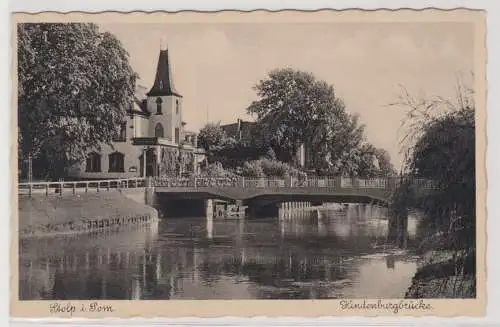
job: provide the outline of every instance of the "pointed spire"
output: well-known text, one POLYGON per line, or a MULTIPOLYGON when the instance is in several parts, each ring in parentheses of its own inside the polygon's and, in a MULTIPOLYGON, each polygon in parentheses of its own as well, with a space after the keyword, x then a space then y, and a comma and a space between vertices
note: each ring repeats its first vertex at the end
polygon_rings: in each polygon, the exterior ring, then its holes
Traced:
POLYGON ((168 50, 168 43, 167 45, 164 39, 164 37, 160 37, 160 51, 164 50, 168 50))
POLYGON ((155 81, 151 90, 147 94, 147 96, 169 96, 173 95, 177 96, 182 97, 176 90, 173 81, 172 75, 171 64, 169 59, 168 48, 164 50, 161 48, 158 61, 156 74, 155 81))

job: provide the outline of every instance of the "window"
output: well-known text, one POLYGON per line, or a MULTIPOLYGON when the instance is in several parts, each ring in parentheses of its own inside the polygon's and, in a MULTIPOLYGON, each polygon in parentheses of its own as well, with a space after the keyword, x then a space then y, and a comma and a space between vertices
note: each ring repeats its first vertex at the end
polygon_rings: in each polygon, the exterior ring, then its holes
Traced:
POLYGON ((114 152, 109 155, 109 172, 124 172, 124 154, 123 154, 119 152, 114 152))
POLYGON ((117 137, 116 141, 126 141, 126 136, 127 122, 123 122, 120 126, 120 130, 118 138, 117 137))
POLYGON ((175 143, 179 143, 180 137, 180 132, 179 128, 175 128, 175 143))
POLYGON ((161 98, 157 98, 156 101, 156 114, 162 114, 162 102, 163 102, 161 98))
POLYGON ((179 101, 177 98, 176 103, 176 114, 179 114, 179 101))
POLYGON ((133 119, 133 126, 134 137, 140 137, 141 133, 141 127, 140 123, 141 123, 138 116, 135 116, 133 119))
POLYGON ((101 172, 101 155, 95 152, 91 152, 88 156, 86 160, 86 172, 101 172))
POLYGON ((157 123, 155 127, 155 137, 162 138, 164 137, 164 130, 162 125, 160 124, 162 123, 157 123))

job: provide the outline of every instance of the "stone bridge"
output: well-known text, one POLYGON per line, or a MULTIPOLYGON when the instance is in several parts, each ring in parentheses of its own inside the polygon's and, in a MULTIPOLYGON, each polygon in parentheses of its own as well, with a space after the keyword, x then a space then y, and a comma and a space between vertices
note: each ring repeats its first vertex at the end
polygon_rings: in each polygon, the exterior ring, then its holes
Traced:
MULTIPOLYGON (((294 202, 299 201, 322 202, 357 203, 368 203, 372 202, 384 205, 389 203, 393 191, 401 179, 395 178, 362 179, 337 177, 333 178, 309 178, 301 180, 295 178, 279 179, 270 179, 266 178, 252 179, 241 177, 192 177, 188 178, 140 178, 105 180, 91 180, 48 182, 18 183, 18 195, 32 195, 36 194, 55 195, 68 195, 92 192, 121 191, 133 189, 153 193, 159 196, 167 196, 171 199, 184 200, 198 200, 217 199, 231 201, 251 202, 256 200, 270 202, 294 202)), ((412 183, 414 191, 418 193, 427 192, 435 188, 432 182, 427 180, 415 179, 412 183)))
MULTIPOLYGON (((205 178, 194 177, 190 178, 158 178, 154 180, 155 193, 160 196, 165 195, 172 199, 218 199, 232 201, 238 200, 244 203, 251 203, 255 201, 274 202, 294 202, 298 201, 352 203, 376 203, 385 205, 389 203, 392 192, 398 183, 398 179, 392 178, 367 179, 345 178, 338 177, 334 178, 316 178, 301 180, 291 178, 285 179, 246 179, 241 177, 237 178, 205 178)), ((424 190, 433 188, 433 184, 423 180, 414 180, 414 186, 419 189, 424 190)))
MULTIPOLYGON (((333 178, 281 179, 251 179, 240 177, 224 177, 220 178, 204 177, 192 177, 188 178, 139 178, 104 180, 91 180, 18 183, 18 196, 77 196, 82 193, 95 192, 108 192, 117 191, 131 198, 130 191, 139 195, 132 197, 135 201, 143 201, 147 204, 166 208, 171 214, 176 215, 171 210, 179 209, 190 211, 196 216, 203 211, 209 218, 208 209, 213 210, 212 200, 216 199, 243 203, 256 213, 260 210, 276 210, 279 204, 294 205, 301 202, 308 202, 313 205, 333 202, 342 203, 375 203, 381 205, 390 205, 392 191, 400 182, 399 178, 360 179, 337 177, 333 178)), ((390 219, 389 238, 395 239, 397 244, 404 244, 407 220, 407 209, 405 213, 399 213, 390 219)), ((414 179, 411 184, 412 192, 418 196, 423 195, 436 189, 435 183, 428 180, 414 179)))

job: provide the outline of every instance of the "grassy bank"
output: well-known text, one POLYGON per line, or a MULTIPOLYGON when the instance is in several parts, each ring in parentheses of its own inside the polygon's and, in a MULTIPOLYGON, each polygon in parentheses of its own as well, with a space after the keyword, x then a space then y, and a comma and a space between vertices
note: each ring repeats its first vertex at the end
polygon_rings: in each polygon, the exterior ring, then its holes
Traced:
MULTIPOLYGON (((423 258, 419 268, 412 280, 412 283, 405 295, 406 298, 475 298, 476 292, 475 272, 470 269, 459 269, 460 266, 471 266, 471 263, 457 263, 463 258, 458 258, 453 252, 447 251, 429 251, 423 258)), ((475 260, 474 256, 464 256, 465 260, 475 260)))
POLYGON ((46 197, 42 195, 30 197, 24 196, 19 196, 19 237, 25 237, 43 235, 85 232, 97 228, 106 228, 118 224, 137 223, 157 218, 158 214, 156 209, 129 199, 118 192, 101 192, 103 193, 46 197))

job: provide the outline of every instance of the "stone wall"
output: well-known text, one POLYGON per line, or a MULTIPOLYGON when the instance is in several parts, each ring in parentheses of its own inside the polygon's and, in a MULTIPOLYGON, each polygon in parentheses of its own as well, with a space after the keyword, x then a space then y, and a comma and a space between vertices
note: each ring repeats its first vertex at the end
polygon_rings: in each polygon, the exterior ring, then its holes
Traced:
POLYGON ((18 228, 20 237, 25 237, 46 235, 80 233, 116 227, 121 225, 138 224, 148 223, 158 219, 158 214, 157 210, 140 202, 140 193, 129 193, 127 197, 119 192, 102 192, 100 193, 71 195, 63 196, 49 196, 39 195, 19 197, 18 228), (133 200, 129 197, 137 198, 139 201, 133 200))

